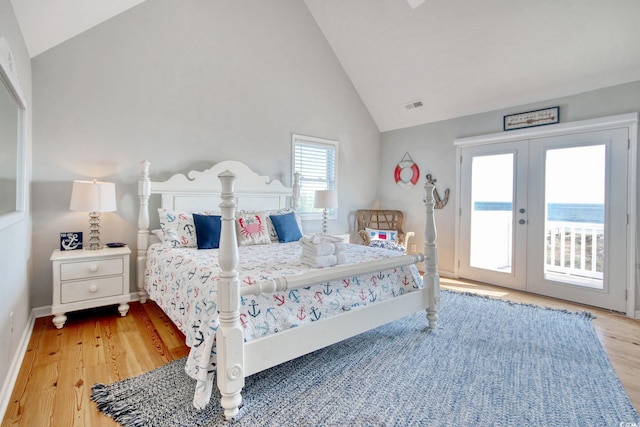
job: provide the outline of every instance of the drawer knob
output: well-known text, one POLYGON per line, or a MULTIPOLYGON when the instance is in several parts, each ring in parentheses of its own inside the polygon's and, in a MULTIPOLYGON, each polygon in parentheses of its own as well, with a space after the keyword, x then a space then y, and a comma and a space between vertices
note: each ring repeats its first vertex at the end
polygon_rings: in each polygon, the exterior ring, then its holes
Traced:
POLYGON ((98 271, 98 265, 94 264, 90 266, 90 269, 89 267, 90 272, 94 273, 98 271))
POLYGON ((94 284, 91 285, 89 289, 91 293, 93 293, 97 292, 98 288, 98 285, 94 283, 94 284))

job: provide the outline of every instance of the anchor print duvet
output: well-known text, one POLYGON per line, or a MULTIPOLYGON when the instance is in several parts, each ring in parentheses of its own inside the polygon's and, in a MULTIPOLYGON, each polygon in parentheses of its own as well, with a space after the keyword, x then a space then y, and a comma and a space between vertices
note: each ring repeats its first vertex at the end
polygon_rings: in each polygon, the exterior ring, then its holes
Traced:
MULTIPOLYGON (((165 312, 185 335, 190 350, 185 371, 198 381, 193 405, 202 409, 207 403, 211 394, 215 369, 215 333, 219 324, 216 301, 218 276, 221 270, 217 260, 218 249, 202 250, 190 248, 173 248, 165 244, 154 244, 149 248, 145 276, 145 286, 150 296, 165 312)), ((345 311, 358 309, 372 303, 386 300, 422 287, 422 282, 415 264, 383 271, 360 275, 278 293, 241 298, 240 319, 246 341, 326 318, 345 311)), ((302 273, 315 269, 300 263, 301 249, 298 242, 239 247, 239 278, 243 285, 250 285, 257 281, 302 273)), ((349 245, 344 253, 348 264, 387 258, 402 255, 396 251, 357 245, 349 245)))

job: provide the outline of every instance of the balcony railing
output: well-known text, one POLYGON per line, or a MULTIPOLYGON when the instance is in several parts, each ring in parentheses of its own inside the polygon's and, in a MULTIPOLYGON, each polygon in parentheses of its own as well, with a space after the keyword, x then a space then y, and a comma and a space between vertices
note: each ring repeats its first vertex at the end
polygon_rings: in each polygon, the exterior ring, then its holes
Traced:
POLYGON ((582 285, 601 287, 603 276, 604 246, 604 225, 595 223, 584 223, 547 221, 546 232, 545 263, 545 272, 555 277, 560 276, 573 278, 582 285))

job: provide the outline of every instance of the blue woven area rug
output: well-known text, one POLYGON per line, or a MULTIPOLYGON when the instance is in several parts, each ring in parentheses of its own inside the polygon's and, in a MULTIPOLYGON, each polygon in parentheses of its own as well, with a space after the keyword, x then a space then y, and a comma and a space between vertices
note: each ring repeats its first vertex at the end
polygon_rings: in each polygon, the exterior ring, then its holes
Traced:
MULTIPOLYGON (((439 328, 433 332, 427 331, 424 311, 247 378, 243 393, 244 404, 233 426, 605 426, 640 425, 640 419, 614 372, 595 333, 589 313, 570 313, 443 291, 439 328)), ((190 406, 194 384, 184 373, 184 360, 177 360, 146 374, 109 385, 95 385, 92 397, 99 409, 125 426, 227 426, 215 397, 206 409, 198 412, 190 406)))

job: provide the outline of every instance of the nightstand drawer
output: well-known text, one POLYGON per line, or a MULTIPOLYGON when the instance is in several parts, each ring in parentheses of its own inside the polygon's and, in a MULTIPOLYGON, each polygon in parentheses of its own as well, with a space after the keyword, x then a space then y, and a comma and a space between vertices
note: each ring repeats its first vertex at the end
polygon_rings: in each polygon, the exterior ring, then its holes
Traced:
POLYGON ((60 266, 60 280, 70 280, 86 278, 113 275, 122 274, 124 270, 123 262, 123 258, 113 258, 115 259, 91 260, 93 261, 74 262, 62 263, 60 266))
POLYGON ((63 283, 61 285, 61 303, 63 304, 111 296, 122 295, 123 291, 123 276, 115 276, 113 277, 103 278, 63 283))

